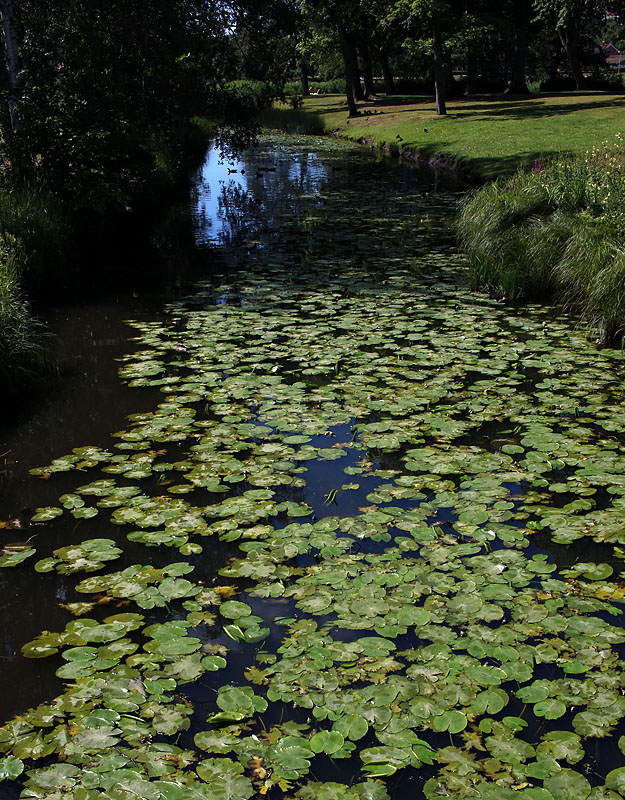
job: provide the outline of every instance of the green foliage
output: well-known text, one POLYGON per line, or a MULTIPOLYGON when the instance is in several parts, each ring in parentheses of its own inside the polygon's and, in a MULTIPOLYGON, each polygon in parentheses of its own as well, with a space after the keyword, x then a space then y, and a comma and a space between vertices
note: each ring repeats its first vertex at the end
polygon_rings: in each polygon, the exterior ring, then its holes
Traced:
POLYGON ((473 287, 487 288, 507 298, 553 296, 567 307, 578 310, 604 340, 620 331, 625 321, 625 256, 621 244, 625 227, 625 217, 620 200, 625 186, 625 154, 618 139, 615 148, 606 144, 578 158, 560 158, 546 164, 537 161, 533 170, 519 172, 511 179, 501 179, 474 192, 463 202, 458 221, 459 234, 471 260, 470 282, 473 287))
POLYGON ((0 192, 0 381, 9 395, 28 386, 29 382, 45 373, 49 366, 45 334, 42 326, 30 313, 23 294, 25 284, 33 292, 40 295, 50 290, 54 284, 66 277, 69 252, 68 220, 52 196, 47 194, 15 190, 0 192))
MULTIPOLYGON (((345 90, 345 78, 334 78, 336 79, 322 81, 314 80, 309 81, 309 85, 310 91, 319 94, 342 94, 345 90)), ((284 92, 286 96, 301 93, 301 84, 298 80, 285 83, 284 92)))
POLYGON ((30 313, 25 302, 21 298, 17 276, 24 268, 24 255, 19 240, 10 233, 0 234, 0 381, 8 395, 14 394, 34 377, 42 372, 46 364, 44 344, 45 340, 40 325, 30 313))
POLYGON ((16 7, 17 42, 23 66, 19 76, 19 127, 13 130, 3 118, 3 147, 15 180, 46 187, 82 213, 94 216, 129 210, 144 193, 153 171, 163 168, 163 158, 174 173, 184 158, 190 117, 211 115, 217 124, 224 123, 227 128, 244 127, 250 116, 262 107, 257 91, 250 86, 226 86, 232 65, 231 45, 223 16, 207 0, 176 0, 168 3, 152 0, 106 3, 99 0, 64 1, 42 7, 28 0, 16 7))

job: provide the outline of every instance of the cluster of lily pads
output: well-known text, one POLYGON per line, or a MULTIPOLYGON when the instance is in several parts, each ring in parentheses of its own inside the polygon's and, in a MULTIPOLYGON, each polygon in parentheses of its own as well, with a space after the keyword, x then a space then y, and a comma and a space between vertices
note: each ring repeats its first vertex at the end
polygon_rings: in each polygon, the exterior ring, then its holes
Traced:
MULTIPOLYGON (((0 777, 24 782, 21 798, 95 800, 246 800, 257 797, 333 800, 466 800, 616 800, 625 796, 625 676, 620 655, 625 636, 619 620, 625 590, 619 573, 625 549, 625 417, 621 401, 625 353, 595 348, 566 320, 535 306, 517 314, 454 283, 462 262, 442 230, 433 242, 431 216, 450 211, 452 201, 401 186, 388 176, 387 194, 368 203, 361 190, 369 170, 355 162, 346 183, 328 183, 308 198, 304 220, 287 213, 257 247, 250 234, 229 253, 238 270, 200 286, 194 300, 170 305, 166 322, 136 323, 136 346, 119 371, 129 386, 159 388, 163 402, 131 418, 110 447, 85 446, 32 471, 43 478, 76 471, 76 487, 54 506, 39 508, 31 522, 40 529, 77 518, 88 532, 92 516, 108 517, 111 538, 84 538, 40 555, 35 571, 79 576, 65 630, 44 633, 22 647, 25 658, 52 659, 66 690, 50 703, 25 712, 0 728, 0 777), (154 563, 127 563, 125 552, 143 545, 154 563), (599 738, 611 742, 610 761, 596 759, 593 750, 599 738), (225 551, 217 576, 206 580, 204 565, 225 551), (360 185, 358 218, 345 212, 360 185), (330 237, 338 249, 334 256, 320 245, 330 237)), ((15 566, 35 553, 31 547, 3 554, 0 566, 15 566)), ((282 150, 279 174, 299 155, 296 147, 282 150)))

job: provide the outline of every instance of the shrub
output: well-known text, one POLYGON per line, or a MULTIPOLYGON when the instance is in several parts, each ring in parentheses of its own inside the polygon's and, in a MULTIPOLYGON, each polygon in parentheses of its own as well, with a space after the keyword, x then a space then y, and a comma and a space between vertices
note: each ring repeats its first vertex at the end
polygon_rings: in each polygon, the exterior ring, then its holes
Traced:
POLYGON ((62 278, 68 275, 69 227, 67 218, 58 203, 50 195, 25 191, 0 192, 0 236, 8 237, 12 243, 8 250, 5 243, 5 257, 9 259, 11 274, 19 286, 27 286, 31 292, 46 292, 62 278))

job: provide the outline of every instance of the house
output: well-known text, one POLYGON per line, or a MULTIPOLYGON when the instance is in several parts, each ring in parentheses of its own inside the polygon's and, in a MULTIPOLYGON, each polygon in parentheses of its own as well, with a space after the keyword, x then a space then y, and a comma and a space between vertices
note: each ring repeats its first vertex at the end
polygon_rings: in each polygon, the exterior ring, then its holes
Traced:
POLYGON ((623 53, 611 43, 607 43, 603 41, 600 46, 601 53, 605 60, 606 64, 618 70, 618 72, 625 71, 625 53, 623 53))

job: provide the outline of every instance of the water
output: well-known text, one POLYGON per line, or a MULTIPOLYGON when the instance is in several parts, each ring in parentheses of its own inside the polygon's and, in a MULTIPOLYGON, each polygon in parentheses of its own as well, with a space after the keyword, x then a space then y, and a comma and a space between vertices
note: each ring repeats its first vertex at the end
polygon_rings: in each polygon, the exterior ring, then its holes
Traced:
POLYGON ((450 227, 458 190, 436 175, 378 161, 337 142, 273 138, 233 163, 212 152, 194 181, 191 211, 206 275, 183 297, 121 297, 87 308, 58 310, 54 322, 61 348, 61 375, 2 433, 2 542, 25 541, 38 551, 21 565, 3 570, 1 662, 3 678, 0 717, 18 715, 35 730, 2 747, 20 759, 40 751, 56 771, 31 773, 39 797, 61 784, 69 791, 115 789, 115 797, 170 797, 149 778, 163 777, 173 793, 182 774, 209 797, 251 797, 253 793, 346 798, 530 797, 595 796, 622 761, 616 742, 623 729, 620 604, 625 417, 621 408, 623 354, 595 349, 567 318, 537 307, 515 311, 467 291, 450 227), (26 710, 54 699, 70 738, 54 723, 26 710), (74 573, 87 552, 63 548, 93 540, 100 563, 74 573), (19 649, 43 631, 40 644, 61 653, 25 659, 19 649), (177 745, 210 760, 190 774, 177 745), (35 508, 59 508, 51 522, 31 522, 35 508), (207 726, 214 713, 236 714, 207 726), (153 760, 162 743, 173 749, 153 760), (113 747, 120 762, 103 760, 113 747))

